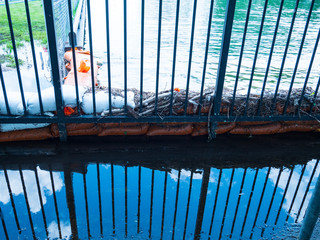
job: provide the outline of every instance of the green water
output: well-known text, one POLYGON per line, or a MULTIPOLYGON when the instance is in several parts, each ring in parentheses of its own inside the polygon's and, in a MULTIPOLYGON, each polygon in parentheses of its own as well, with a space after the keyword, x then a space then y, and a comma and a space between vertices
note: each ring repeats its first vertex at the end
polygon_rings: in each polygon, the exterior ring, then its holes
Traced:
MULTIPOLYGON (((144 57, 144 90, 154 91, 156 83, 159 0, 151 0, 145 2, 144 57)), ((171 88, 173 57, 176 8, 176 1, 164 0, 162 7, 162 19, 160 60, 159 83, 160 91, 171 88)), ((111 75, 112 87, 123 88, 124 84, 123 2, 111 0, 109 4, 110 14, 110 35, 111 75)), ((128 18, 127 22, 128 40, 128 86, 139 88, 140 84, 141 1, 128 1, 128 18)), ((194 1, 189 0, 180 2, 180 9, 175 77, 175 87, 185 88, 187 79, 193 8, 194 1)), ((195 29, 190 81, 192 90, 199 90, 201 85, 210 6, 210 0, 198 0, 195 29)), ((242 62, 240 70, 238 90, 246 93, 252 69, 265 0, 253 0, 250 15, 242 62)), ((260 92, 265 75, 280 4, 280 0, 268 0, 267 8, 259 50, 253 76, 253 91, 260 92)), ((285 0, 276 39, 267 80, 266 88, 270 90, 274 89, 278 78, 294 10, 296 4, 296 0, 285 0)), ((205 81, 205 87, 211 86, 215 84, 218 66, 226 5, 226 0, 216 0, 214 4, 207 69, 205 81)), ((281 80, 280 88, 284 89, 288 88, 291 81, 307 18, 312 0, 301 0, 299 4, 295 22, 281 80)), ((229 88, 233 89, 236 76, 248 4, 248 0, 237 1, 227 68, 225 85, 229 88)), ((92 5, 93 41, 94 54, 105 64, 100 71, 99 78, 102 84, 107 84, 106 36, 105 27, 105 10, 104 1, 98 0, 92 5)), ((319 28, 320 18, 320 1, 315 1, 295 80, 294 88, 302 87, 307 73, 319 28)), ((317 50, 309 79, 308 86, 315 87, 319 77, 320 56, 317 50)))

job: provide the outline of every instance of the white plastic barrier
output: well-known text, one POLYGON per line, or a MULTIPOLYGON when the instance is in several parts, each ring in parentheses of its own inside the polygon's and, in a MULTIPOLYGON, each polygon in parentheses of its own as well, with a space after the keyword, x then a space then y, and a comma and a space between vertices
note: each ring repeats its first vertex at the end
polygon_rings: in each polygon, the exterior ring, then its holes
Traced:
MULTIPOLYGON (((56 106, 54 89, 55 88, 51 87, 41 91, 41 95, 43 107, 43 111, 46 112, 56 111, 56 106)), ((62 94, 63 98, 64 106, 74 107, 77 106, 75 86, 67 85, 63 85, 62 88, 62 94)), ((29 114, 35 115, 39 115, 41 113, 40 110, 40 106, 39 102, 38 93, 34 93, 28 100, 28 110, 29 114)), ((78 88, 79 98, 80 103, 81 103, 83 95, 86 90, 84 87, 79 86, 78 88)))
MULTIPOLYGON (((95 93, 96 107, 96 112, 99 113, 109 110, 109 96, 108 92, 102 91, 98 91, 95 93)), ((92 93, 85 93, 83 97, 81 106, 84 113, 87 114, 93 114, 93 102, 92 93)), ((120 109, 124 107, 124 92, 122 92, 122 96, 118 96, 112 95, 111 98, 111 106, 114 108, 118 108, 120 109)), ((134 98, 134 92, 129 91, 127 94, 127 105, 133 108, 135 107, 134 98)))
MULTIPOLYGON (((20 92, 7 92, 7 96, 10 113, 13 115, 22 115, 24 114, 24 110, 22 102, 22 100, 20 92)), ((0 114, 2 114, 7 115, 8 113, 6 108, 5 99, 3 93, 0 93, 0 114)), ((27 105, 28 98, 34 93, 26 92, 25 91, 24 96, 26 104, 27 105)))
MULTIPOLYGON (((124 97, 121 97, 124 96, 124 91, 123 93, 122 91, 122 96, 116 96, 112 96, 112 107, 117 108, 123 108, 125 103, 124 102, 124 97)), ((135 107, 134 98, 134 93, 132 91, 128 91, 130 92, 127 92, 127 106, 133 108, 135 107)))
MULTIPOLYGON (((103 91, 98 91, 100 92, 96 92, 95 96, 96 104, 96 112, 99 113, 109 109, 109 97, 108 93, 103 91)), ((87 93, 83 96, 81 108, 85 114, 93 114, 93 97, 92 93, 87 93)))

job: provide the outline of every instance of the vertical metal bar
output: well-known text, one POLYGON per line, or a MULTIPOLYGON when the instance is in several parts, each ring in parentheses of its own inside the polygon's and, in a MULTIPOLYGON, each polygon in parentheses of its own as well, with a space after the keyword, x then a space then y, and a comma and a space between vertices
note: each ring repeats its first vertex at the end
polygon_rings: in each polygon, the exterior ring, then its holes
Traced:
POLYGON ((115 235, 115 209, 114 194, 114 170, 113 163, 111 163, 111 180, 112 196, 112 214, 113 228, 113 232, 115 235))
POLYGON ((298 108, 298 112, 300 112, 301 105, 303 100, 305 91, 307 86, 308 81, 312 67, 315 56, 318 46, 320 35, 320 28, 319 28, 317 37, 315 45, 313 51, 312 55, 308 69, 305 79, 304 85, 302 91, 299 102, 298 108))
POLYGON ((151 185, 151 189, 150 204, 150 214, 149 229, 149 239, 151 239, 152 227, 152 223, 153 207, 153 200, 154 184, 154 168, 152 171, 151 185))
POLYGON ((36 181, 38 194, 40 205, 41 206, 41 210, 43 218, 44 225, 47 238, 49 237, 47 226, 46 218, 44 208, 42 197, 40 185, 39 179, 36 166, 35 165, 34 169, 36 181))
POLYGON ((127 193, 128 189, 128 180, 127 173, 128 175, 127 166, 125 166, 125 237, 127 237, 128 229, 128 191, 127 193))
POLYGON ((27 112, 26 103, 24 95, 23 85, 22 82, 18 56, 15 40, 12 22, 9 4, 9 0, 5 0, 5 4, 7 13, 7 17, 10 31, 10 33, 12 44, 14 55, 15 63, 17 71, 18 80, 22 103, 24 110, 24 114, 28 113, 27 112))
POLYGON ((219 237, 219 239, 221 239, 224 226, 225 218, 226 218, 226 214, 228 206, 230 194, 232 185, 233 185, 232 180, 233 182, 234 173, 235 169, 233 167, 231 176, 230 180, 228 192, 226 202, 223 216, 222 221, 219 237))
POLYGON ((171 90, 170 105, 169 114, 172 115, 173 101, 174 86, 175 74, 176 61, 177 45, 178 34, 179 22, 180 4, 180 0, 177 0, 176 9, 175 29, 174 43, 173 58, 172 76, 171 83, 171 90))
POLYGON ((219 60, 219 64, 218 68, 216 84, 215 88, 214 101, 214 116, 216 117, 220 115, 220 109, 224 84, 226 70, 229 50, 232 29, 235 9, 236 4, 236 0, 228 0, 226 13, 225 17, 223 34, 222 38, 221 49, 219 60))
POLYGON ((0 78, 2 89, 5 102, 7 113, 9 115, 11 115, 10 109, 7 96, 5 85, 3 76, 1 64, 0 65, 0 78))
POLYGON ((82 171, 83 171, 82 173, 84 186, 85 202, 86 212, 87 228, 88 237, 89 239, 91 238, 90 229, 89 212, 88 207, 88 203, 87 190, 86 177, 84 165, 82 165, 82 171))
POLYGON ((7 230, 4 219, 4 216, 2 212, 1 207, 0 206, 0 217, 2 224, 5 235, 7 240, 9 240, 9 238, 7 230))
POLYGON ((301 230, 300 229, 299 240, 307 240, 311 238, 313 231, 319 216, 320 210, 320 203, 319 205, 320 199, 320 178, 318 177, 314 192, 313 193, 308 206, 301 230))
POLYGON ((250 14, 252 4, 252 0, 249 0, 248 5, 246 16, 246 18, 243 35, 242 40, 241 48, 240 52, 238 65, 234 88, 232 101, 231 105, 230 114, 231 116, 233 113, 234 105, 236 94, 239 78, 241 66, 244 49, 248 25, 250 14))
POLYGON ((141 196, 141 165, 139 165, 139 171, 138 175, 139 173, 138 180, 138 206, 137 219, 138 217, 137 222, 137 233, 141 232, 140 231, 140 212, 141 196))
POLYGON ((192 25, 191 36, 189 54, 188 71, 187 76, 186 93, 185 101, 184 114, 185 115, 187 114, 188 100, 189 87, 190 83, 191 67, 192 59, 193 47, 194 35, 196 16, 197 4, 197 0, 194 0, 193 12, 192 25))
POLYGON ((70 222, 71 227, 72 237, 74 239, 78 239, 78 235, 77 222, 75 206, 74 193, 73 186, 72 173, 70 167, 67 165, 65 165, 64 168, 64 175, 66 194, 67 206, 68 206, 70 222))
POLYGON ((25 184, 23 175, 20 164, 19 166, 19 172, 22 185, 23 189, 23 191, 24 195, 27 208, 28 215, 30 224, 33 237, 33 239, 37 239, 36 235, 35 234, 34 227, 31 215, 29 202, 27 193, 25 184))
POLYGON ((256 212, 256 213, 253 225, 251 230, 250 239, 252 239, 253 235, 253 231, 255 226, 256 226, 257 219, 260 211, 260 209, 264 195, 270 172, 271 168, 269 166, 268 171, 266 175, 264 184, 262 192, 260 198, 258 208, 256 212))
POLYGON ((19 234, 21 233, 21 230, 17 214, 15 205, 12 192, 9 180, 7 171, 5 166, 3 164, 4 173, 6 181, 6 183, 7 185, 10 198, 10 200, 14 214, 16 224, 19 234))
POLYGON ((194 235, 194 239, 200 239, 200 235, 203 221, 203 218, 206 201, 208 187, 210 175, 210 167, 206 167, 203 171, 203 174, 201 187, 199 200, 198 209, 196 221, 196 225, 194 235))
POLYGON ((314 2, 316 1, 312 0, 306 23, 299 50, 297 57, 297 58, 293 74, 292 75, 290 86, 288 92, 287 99, 286 99, 283 111, 283 114, 285 114, 287 109, 290 98, 290 97, 294 82, 298 67, 304 43, 310 20, 312 12, 312 11, 314 4, 314 2))
POLYGON ((249 82, 248 90, 246 99, 245 116, 247 113, 249 102, 250 94, 253 80, 256 63, 258 55, 260 45, 261 41, 261 39, 264 23, 266 12, 267 8, 268 0, 265 0, 264 8, 262 18, 261 20, 259 33, 256 47, 255 54, 253 62, 252 71, 251 69, 251 74, 249 82))
POLYGON ((319 160, 317 160, 317 162, 312 173, 310 177, 310 179, 307 186, 305 193, 303 197, 303 199, 299 209, 297 215, 295 222, 296 224, 298 221, 299 217, 301 213, 301 211, 303 207, 308 191, 309 193, 309 189, 311 185, 311 183, 312 181, 318 165, 319 164, 319 160))
POLYGON ((294 25, 297 12, 299 3, 300 0, 296 0, 296 4, 294 9, 292 18, 290 26, 286 44, 284 53, 279 73, 276 87, 273 100, 271 115, 273 115, 274 111, 276 107, 276 103, 277 95, 278 93, 281 80, 282 74, 284 67, 289 46, 294 25))
POLYGON ((246 210, 246 212, 242 227, 240 235, 242 237, 244 229, 246 222, 247 217, 251 202, 254 190, 255 190, 255 186, 257 177, 259 170, 260 169, 257 169, 255 174, 254 179, 251 190, 248 204, 246 210))
POLYGON ((193 170, 191 171, 190 182, 188 195, 188 199, 186 212, 185 223, 184 227, 183 240, 185 239, 187 226, 188 219, 189 209, 191 194, 192 190, 193 174, 193 170))
POLYGON ((243 188, 246 175, 247 169, 248 168, 245 168, 242 179, 240 190, 237 202, 235 213, 233 219, 232 226, 230 234, 230 240, 232 237, 233 232, 235 224, 235 223, 237 216, 239 205, 241 198, 243 194, 243 188))
POLYGON ((282 207, 287 191, 290 183, 294 168, 292 168, 287 182, 285 190, 283 194, 283 196, 278 210, 277 215, 275 222, 274 226, 275 225, 277 225, 279 217, 282 207))
POLYGON ((159 11, 158 28, 158 35, 157 52, 157 61, 156 78, 156 85, 155 102, 155 115, 157 115, 158 100, 159 84, 159 80, 160 62, 160 56, 161 38, 161 32, 162 14, 162 0, 159 0, 159 11))
POLYGON ((91 71, 92 89, 93 107, 93 113, 95 117, 96 115, 96 107, 95 94, 95 90, 94 73, 94 69, 93 52, 92 34, 91 17, 91 15, 90 0, 87 0, 88 16, 88 29, 90 54, 91 71))
POLYGON ((163 239, 163 229, 164 225, 165 211, 166 196, 167 182, 167 177, 168 173, 166 169, 165 175, 164 184, 163 202, 162 211, 162 216, 161 231, 161 239, 163 239))
POLYGON ((143 98, 143 75, 144 57, 144 25, 145 7, 145 0, 141 0, 141 45, 140 62, 140 113, 142 112, 143 104, 142 106, 143 98))
POLYGON ((306 168, 306 164, 305 163, 301 172, 297 187, 296 188, 291 204, 287 213, 286 222, 288 221, 292 208, 298 192, 303 176, 306 168))
MULTIPOLYGON (((268 220, 272 205, 273 205, 273 201, 274 201, 275 194, 277 190, 279 182, 283 169, 283 167, 281 167, 279 171, 275 186, 274 185, 274 190, 272 195, 271 202, 270 202, 266 217, 264 221, 264 225, 266 225, 268 220)), ((265 229, 265 227, 263 227, 261 233, 261 237, 263 237, 265 229)))
POLYGON ((28 28, 30 40, 30 42, 32 54, 34 66, 35 75, 37 88, 39 102, 40 110, 41 115, 43 115, 43 105, 41 95, 40 83, 39 78, 37 64, 35 51, 33 35, 32 30, 32 26, 30 16, 30 14, 28 0, 23 1, 25 2, 26 15, 28 24, 28 28))
POLYGON ((215 213, 217 202, 218 197, 219 193, 221 179, 222 173, 222 169, 220 169, 219 174, 217 186, 216 191, 215 197, 213 210, 212 213, 211 221, 209 231, 209 239, 212 231, 212 227, 215 213))
POLYGON ((127 109, 127 0, 123 0, 124 8, 124 100, 125 98, 124 105, 124 110, 126 113, 127 109))
POLYGON ((56 195, 55 187, 54 182, 52 170, 52 167, 50 163, 49 165, 49 169, 51 184, 53 196, 54 197, 55 211, 57 219, 58 229, 59 233, 59 237, 62 238, 60 222, 59 214, 58 209, 56 195))
POLYGON ((204 60, 204 64, 203 69, 201 86, 199 104, 199 116, 201 113, 202 104, 203 100, 203 96, 204 86, 206 74, 207 62, 209 47, 210 39, 211 27, 213 11, 214 0, 211 0, 209 16, 208 25, 207 35, 205 53, 204 60))
POLYGON ((107 52, 107 59, 108 63, 107 67, 108 71, 108 82, 109 106, 109 112, 110 116, 112 113, 111 96, 111 69, 110 52, 110 39, 109 22, 109 0, 107 0, 105 1, 106 9, 106 28, 107 52))
POLYGON ((97 163, 97 175, 98 189, 98 193, 99 205, 99 209, 100 225, 100 234, 102 237, 103 233, 103 227, 102 210, 101 193, 101 187, 100 176, 100 172, 99 163, 97 163))
POLYGON ((174 239, 175 230, 176 218, 177 212, 178 200, 179 192, 180 182, 181 170, 179 170, 178 177, 177 187, 176 192, 175 207, 174 216, 173 226, 172 235, 172 239, 174 239))
POLYGON ((281 0, 280 6, 279 8, 278 15, 275 28, 272 42, 269 55, 267 66, 264 78, 263 85, 260 96, 260 99, 258 104, 257 115, 260 115, 260 112, 263 99, 265 89, 267 80, 270 67, 272 56, 275 44, 277 34, 279 26, 281 16, 284 2, 284 0, 281 0))
POLYGON ((51 71, 52 81, 54 86, 55 94, 56 107, 58 118, 58 123, 60 139, 62 141, 66 141, 67 135, 65 125, 61 122, 64 118, 64 110, 62 94, 61 89, 60 72, 59 68, 58 53, 57 47, 56 40, 53 11, 52 4, 52 0, 43 1, 43 3, 46 25, 47 35, 49 50, 51 65, 51 71))
MULTIPOLYGON (((69 35, 71 40, 71 47, 73 62, 74 74, 75 82, 75 86, 77 105, 77 110, 79 116, 80 114, 80 103, 79 99, 78 80, 78 74, 76 62, 75 45, 74 33, 73 24, 72 9, 71 0, 68 0, 68 12, 69 18, 70 30, 71 34, 69 35)), ((93 66, 92 64, 91 67, 93 66)), ((28 0, 24 0, 26 1, 28 0)))

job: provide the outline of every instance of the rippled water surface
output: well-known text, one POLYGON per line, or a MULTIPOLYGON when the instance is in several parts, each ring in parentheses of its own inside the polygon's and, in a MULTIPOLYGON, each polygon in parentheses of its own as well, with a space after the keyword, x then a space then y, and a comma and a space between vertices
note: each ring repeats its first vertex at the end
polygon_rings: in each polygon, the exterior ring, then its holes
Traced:
MULTIPOLYGON (((188 72, 192 19, 194 5, 196 1, 196 17, 192 61, 190 76, 192 90, 200 90, 203 73, 204 60, 210 5, 210 0, 186 1, 180 2, 180 10, 178 30, 176 69, 174 74, 175 78, 175 87, 186 88, 186 83, 188 72)), ((143 67, 144 89, 148 91, 154 91, 156 82, 159 0, 147 0, 145 4, 144 59, 143 67)), ((160 67, 159 71, 160 91, 171 88, 173 60, 176 7, 176 1, 164 0, 162 4, 160 67)), ((124 52, 123 1, 111 0, 109 4, 110 16, 110 32, 111 78, 113 87, 124 88, 124 52)), ((128 1, 127 11, 128 57, 128 86, 139 88, 140 84, 141 0, 128 1)), ((250 15, 242 62, 239 74, 240 83, 238 89, 243 90, 247 89, 252 70, 265 0, 253 0, 250 15)), ((281 0, 269 0, 256 64, 253 74, 253 89, 261 88, 265 75, 281 0)), ((284 4, 275 43, 267 83, 267 89, 274 89, 278 78, 296 2, 295 0, 284 0, 284 4)), ((226 0, 216 0, 214 5, 210 39, 207 69, 205 80, 206 86, 211 86, 215 84, 218 66, 226 5, 226 0)), ((311 2, 311 0, 299 2, 297 13, 285 63, 280 88, 286 89, 291 81, 293 74, 311 2)), ((237 72, 240 52, 248 4, 247 0, 237 1, 231 40, 226 77, 226 87, 233 88, 237 72)), ((107 75, 105 5, 103 0, 96 0, 92 5, 93 48, 95 56, 99 57, 104 64, 99 77, 100 81, 107 85, 107 75)), ((315 1, 306 37, 298 67, 294 87, 302 87, 310 62, 319 28, 320 15, 320 3, 315 1)), ((310 76, 309 85, 315 88, 319 75, 320 54, 318 50, 315 59, 310 76)))

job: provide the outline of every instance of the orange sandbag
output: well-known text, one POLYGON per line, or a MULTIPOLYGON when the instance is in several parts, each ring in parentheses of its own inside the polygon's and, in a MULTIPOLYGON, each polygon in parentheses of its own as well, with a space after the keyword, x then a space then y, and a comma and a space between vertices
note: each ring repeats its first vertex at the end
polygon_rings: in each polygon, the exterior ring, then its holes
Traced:
POLYGON ((102 136, 119 135, 145 135, 147 132, 149 128, 149 124, 143 124, 131 123, 119 124, 119 122, 117 127, 113 126, 105 128, 100 132, 98 136, 102 136))
POLYGON ((315 131, 320 128, 319 124, 315 125, 299 124, 292 124, 288 123, 290 124, 283 124, 283 125, 279 131, 279 133, 294 132, 308 132, 315 131))
POLYGON ((281 128, 281 124, 278 122, 275 123, 263 125, 247 126, 237 126, 229 132, 232 134, 251 135, 260 135, 273 134, 277 133, 280 129, 281 128))
MULTIPOLYGON (((276 109, 278 114, 281 115, 283 114, 284 107, 285 106, 281 104, 280 106, 280 103, 277 103, 276 105, 276 109)), ((293 113, 295 112, 295 108, 292 106, 288 106, 286 110, 286 113, 293 113)))
POLYGON ((59 131, 58 124, 51 124, 50 129, 50 131, 53 137, 59 137, 59 131))
MULTIPOLYGON (((235 121, 230 123, 218 123, 217 129, 215 130, 216 134, 223 134, 228 132, 233 129, 236 125, 235 121)), ((199 123, 201 124, 196 124, 192 133, 192 136, 195 136, 208 135, 208 124, 206 123, 199 123)))
POLYGON ((193 136, 197 136, 208 135, 208 123, 197 123, 199 124, 195 124, 194 127, 193 131, 191 135, 193 136))
MULTIPOLYGON (((82 51, 76 50, 75 55, 76 53, 76 69, 77 75, 78 85, 88 87, 92 87, 91 73, 92 69, 90 58, 90 54, 91 53, 82 51)), ((65 78, 64 84, 67 85, 75 85, 75 72, 72 55, 72 51, 71 50, 67 52, 66 52, 64 56, 65 59, 70 62, 70 63, 66 65, 66 68, 71 70, 65 78)), ((94 63, 94 84, 98 83, 97 82, 97 77, 98 67, 96 63, 94 63)))
MULTIPOLYGON (((90 123, 83 123, 79 124, 75 123, 69 123, 71 124, 66 124, 66 126, 67 136, 71 136, 92 135, 97 135, 101 132, 101 128, 96 124, 90 123)), ((56 124, 52 124, 51 127, 51 132, 54 137, 59 137, 59 132, 58 125, 56 124)))
MULTIPOLYGON (((204 113, 208 114, 210 109, 210 105, 208 106, 203 106, 201 109, 201 113, 204 113)), ((197 108, 197 113, 199 111, 197 108)))
MULTIPOLYGON (((229 112, 230 108, 226 103, 222 103, 220 109, 220 113, 223 114, 227 114, 229 112)), ((203 113, 208 114, 210 110, 210 107, 212 106, 208 105, 207 106, 203 106, 201 109, 201 113, 203 113)), ((198 113, 199 111, 199 107, 196 111, 198 113)), ((212 110, 213 112, 213 109, 212 110)))
POLYGON ((319 125, 319 122, 315 120, 310 120, 312 121, 294 121, 282 122, 284 126, 285 125, 296 125, 294 124, 303 125, 319 125))
POLYGON ((41 140, 44 140, 53 137, 50 130, 50 126, 47 127, 35 129, 21 130, 6 132, 0 132, 0 142, 4 142, 21 141, 41 140))
POLYGON ((253 122, 248 121, 246 122, 238 122, 236 123, 240 126, 248 126, 261 125, 270 124, 273 122, 271 121, 251 121, 253 122))
POLYGON ((152 125, 147 133, 148 136, 154 136, 173 135, 188 135, 192 133, 193 129, 193 124, 168 124, 164 125, 152 125))
POLYGON ((218 126, 216 130, 215 129, 216 134, 223 134, 228 132, 235 128, 236 124, 235 122, 230 122, 232 123, 222 124, 218 124, 218 126))
MULTIPOLYGON (((180 115, 184 114, 184 104, 183 106, 177 107, 173 107, 173 112, 175 112, 175 113, 180 115)), ((194 105, 190 104, 188 104, 187 110, 187 114, 190 115, 195 114, 196 112, 196 108, 195 110, 194 105)))
POLYGON ((65 125, 67 126, 66 127, 67 131, 73 131, 78 130, 89 129, 95 126, 95 124, 93 123, 70 123, 65 125))
POLYGON ((82 129, 72 130, 67 130, 67 135, 70 136, 78 136, 95 135, 99 135, 101 132, 101 128, 97 125, 94 126, 94 127, 82 129))
POLYGON ((104 128, 110 128, 125 127, 134 127, 138 125, 141 125, 141 123, 131 122, 131 123, 129 122, 127 123, 101 123, 100 126, 104 128))

